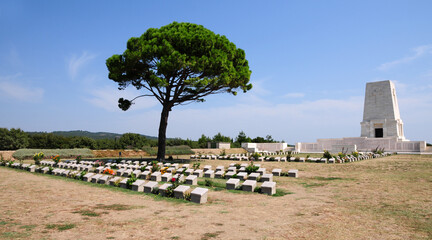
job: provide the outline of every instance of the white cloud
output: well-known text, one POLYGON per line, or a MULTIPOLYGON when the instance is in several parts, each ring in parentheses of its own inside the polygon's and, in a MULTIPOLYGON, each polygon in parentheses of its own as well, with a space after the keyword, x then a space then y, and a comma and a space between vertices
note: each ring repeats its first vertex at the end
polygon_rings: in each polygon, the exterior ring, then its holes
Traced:
POLYGON ((69 76, 73 79, 75 78, 81 69, 93 59, 97 56, 84 51, 81 55, 82 56, 76 57, 78 56, 74 55, 68 60, 68 70, 69 76))
POLYGON ((306 95, 303 93, 295 92, 293 93, 288 93, 283 96, 285 98, 302 98, 306 95))
MULTIPOLYGON (((105 87, 91 91, 91 97, 86 99, 85 100, 97 107, 104 109, 108 111, 122 111, 118 107, 118 98, 124 98, 130 100, 143 93, 129 88, 124 90, 119 90, 115 87, 105 86, 105 87)), ((151 108, 159 103, 155 98, 151 97, 145 97, 135 100, 135 104, 132 105, 129 111, 144 109, 151 108)))
POLYGON ((389 62, 381 64, 378 68, 379 70, 384 71, 394 67, 398 65, 411 62, 427 54, 432 54, 432 45, 422 45, 424 46, 420 46, 413 49, 411 50, 415 53, 413 55, 409 56, 399 59, 389 62))
POLYGON ((0 91, 2 95, 15 100, 28 102, 39 101, 43 98, 44 92, 43 88, 32 87, 26 84, 19 83, 19 78, 22 74, 15 74, 17 75, 2 77, 0 75, 0 91))
POLYGON ((250 94, 263 95, 267 95, 271 92, 264 87, 265 83, 268 79, 258 79, 260 80, 255 80, 251 81, 251 82, 253 86, 249 93, 250 94))

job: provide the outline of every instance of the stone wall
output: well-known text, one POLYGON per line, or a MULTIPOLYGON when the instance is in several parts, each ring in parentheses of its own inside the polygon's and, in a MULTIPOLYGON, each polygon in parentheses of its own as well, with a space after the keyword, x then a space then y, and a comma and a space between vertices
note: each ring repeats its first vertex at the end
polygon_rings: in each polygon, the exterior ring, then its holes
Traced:
POLYGON ((246 149, 249 152, 271 152, 284 151, 287 147, 287 143, 242 143, 242 148, 246 149))
POLYGON ((341 146, 351 146, 355 145, 357 150, 357 151, 366 152, 376 148, 384 148, 385 151, 390 152, 421 152, 425 151, 426 147, 426 141, 402 141, 395 138, 375 138, 357 137, 352 138, 347 138, 325 139, 318 139, 316 143, 296 143, 296 151, 305 153, 322 152, 325 150, 329 150, 336 149, 341 146))

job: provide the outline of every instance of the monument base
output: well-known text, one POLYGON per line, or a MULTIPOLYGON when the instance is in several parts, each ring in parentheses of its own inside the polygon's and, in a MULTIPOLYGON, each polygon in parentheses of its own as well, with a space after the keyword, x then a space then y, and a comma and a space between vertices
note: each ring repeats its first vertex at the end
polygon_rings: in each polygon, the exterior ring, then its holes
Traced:
POLYGON ((384 149, 385 152, 399 152, 418 153, 426 151, 426 141, 405 141, 398 139, 394 137, 390 138, 378 138, 356 137, 351 138, 320 139, 318 139, 316 143, 302 143, 300 142, 296 144, 296 151, 303 153, 319 153, 325 150, 332 152, 340 152, 344 150, 350 153, 354 150, 361 152, 369 152, 377 148, 384 149))

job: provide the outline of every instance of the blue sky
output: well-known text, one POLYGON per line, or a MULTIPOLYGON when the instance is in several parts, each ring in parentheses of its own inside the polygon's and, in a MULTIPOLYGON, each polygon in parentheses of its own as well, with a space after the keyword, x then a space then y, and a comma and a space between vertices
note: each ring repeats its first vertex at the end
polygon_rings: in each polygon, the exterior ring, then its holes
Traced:
POLYGON ((250 137, 270 135, 275 139, 293 143, 301 141, 314 141, 318 138, 351 137, 359 136, 362 118, 365 84, 372 81, 391 80, 395 82, 406 137, 411 140, 425 140, 432 143, 432 125, 428 122, 432 117, 432 21, 432 1, 170 1, 27 1, 8 0, 0 2, 0 100, 1 107, 0 127, 17 128, 29 131, 84 130, 122 133, 131 132, 157 136, 161 106, 153 98, 141 98, 129 111, 123 112, 117 106, 118 97, 133 98, 138 92, 131 89, 119 92, 115 83, 109 79, 105 62, 111 55, 124 53, 128 38, 139 36, 149 28, 157 28, 175 21, 200 24, 216 33, 224 35, 238 47, 244 49, 252 71, 251 82, 254 86, 251 91, 234 96, 223 94, 208 97, 207 101, 174 108, 170 115, 167 136, 196 139, 202 134, 212 136, 219 132, 234 138, 242 129, 250 137))

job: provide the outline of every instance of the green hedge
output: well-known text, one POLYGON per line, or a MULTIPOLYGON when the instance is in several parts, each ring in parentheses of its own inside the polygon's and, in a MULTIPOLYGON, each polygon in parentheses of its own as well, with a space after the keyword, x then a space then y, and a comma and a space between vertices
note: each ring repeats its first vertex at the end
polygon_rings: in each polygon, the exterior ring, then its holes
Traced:
MULTIPOLYGON (((180 145, 182 146, 167 146, 166 149, 166 155, 185 155, 194 154, 194 153, 189 146, 185 145, 180 145)), ((143 147, 143 149, 141 149, 151 155, 157 155, 158 148, 156 147, 143 147)))
POLYGON ((19 160, 29 159, 33 159, 34 154, 41 152, 43 152, 45 156, 45 158, 49 158, 51 156, 60 155, 61 158, 74 158, 79 155, 80 155, 84 158, 89 158, 94 156, 91 150, 86 148, 78 148, 76 149, 20 149, 16 151, 13 155, 13 157, 19 160))

